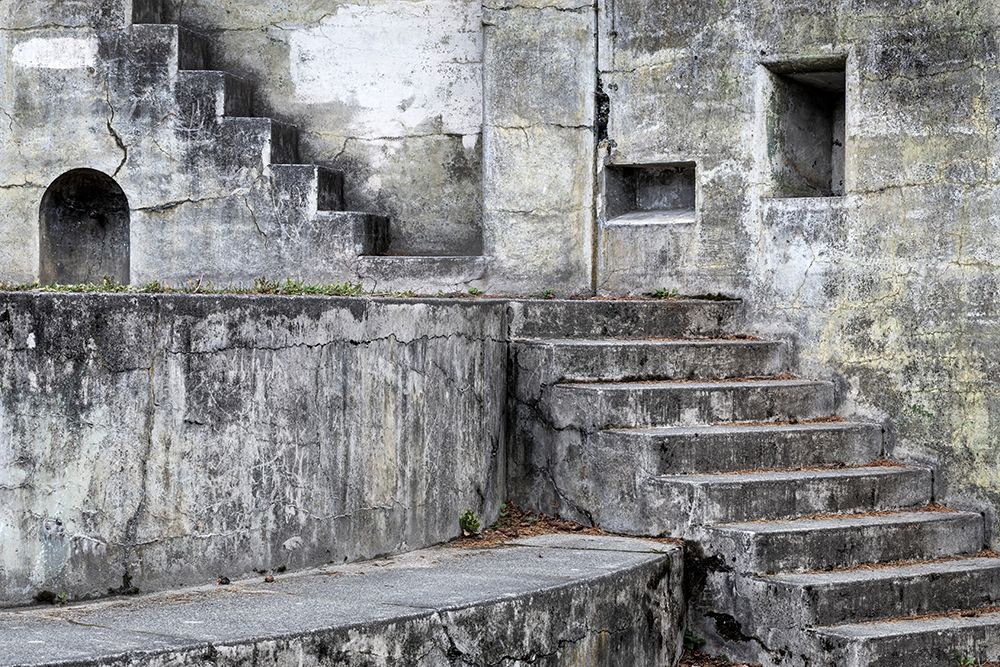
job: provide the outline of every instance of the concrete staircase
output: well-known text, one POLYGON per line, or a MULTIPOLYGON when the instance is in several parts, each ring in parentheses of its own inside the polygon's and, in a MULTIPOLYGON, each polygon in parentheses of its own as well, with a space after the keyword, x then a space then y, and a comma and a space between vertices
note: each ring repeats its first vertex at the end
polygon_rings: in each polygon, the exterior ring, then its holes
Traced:
POLYGON ((998 659, 1000 650, 1000 582, 1000 558, 984 551, 984 518, 979 514, 936 506, 933 470, 889 459, 879 426, 837 418, 833 384, 794 377, 787 343, 738 335, 741 306, 736 302, 678 301, 664 303, 618 302, 614 310, 598 302, 563 303, 541 318, 527 316, 541 305, 514 304, 512 362, 515 397, 512 446, 513 484, 536 508, 622 533, 679 536, 691 541, 687 570, 694 591, 688 624, 711 652, 766 665, 925 667, 955 665, 958 658, 998 659))
MULTIPOLYGON (((127 79, 135 103, 158 108, 169 135, 155 142, 164 155, 181 163, 170 168, 170 172, 138 189, 150 198, 135 212, 133 250, 138 253, 136 282, 155 280, 175 283, 195 277, 224 283, 246 281, 261 276, 303 276, 318 282, 356 279, 359 257, 384 253, 389 243, 389 220, 369 213, 344 210, 343 174, 321 166, 302 163, 297 128, 255 114, 253 85, 237 76, 214 68, 211 43, 204 36, 163 20, 166 15, 162 0, 136 0, 133 5, 133 23, 126 37, 128 66, 118 70, 118 78, 127 79), (169 99, 158 99, 166 86, 169 99)), ((126 143, 134 148, 124 163, 145 157, 144 137, 126 143)))

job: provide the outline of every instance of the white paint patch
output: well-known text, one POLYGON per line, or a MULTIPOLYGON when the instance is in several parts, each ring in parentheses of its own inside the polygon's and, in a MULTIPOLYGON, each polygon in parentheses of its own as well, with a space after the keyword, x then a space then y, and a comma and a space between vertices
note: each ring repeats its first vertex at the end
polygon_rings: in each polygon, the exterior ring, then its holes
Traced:
POLYGON ((27 349, 32 350, 30 349, 35 349, 36 345, 36 341, 34 333, 30 332, 26 338, 26 345, 27 349))
POLYGON ((396 136, 440 132, 468 135, 479 134, 481 122, 482 86, 481 60, 482 46, 482 11, 480 2, 468 0, 391 0, 377 5, 344 5, 318 26, 294 32, 290 39, 290 70, 297 102, 312 104, 341 104, 352 110, 352 133, 365 137, 396 136))
POLYGON ((13 50, 12 59, 15 64, 23 68, 42 69, 76 69, 96 66, 98 58, 98 41, 96 37, 83 37, 77 38, 61 37, 59 38, 33 38, 16 45, 13 50))

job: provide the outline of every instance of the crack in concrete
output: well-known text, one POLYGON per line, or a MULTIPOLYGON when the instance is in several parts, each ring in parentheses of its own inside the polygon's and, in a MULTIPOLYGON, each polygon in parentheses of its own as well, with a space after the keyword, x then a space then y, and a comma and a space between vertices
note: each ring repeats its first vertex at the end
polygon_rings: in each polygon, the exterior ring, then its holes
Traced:
POLYGON ((112 174, 112 178, 116 178, 126 163, 129 155, 127 146, 113 125, 117 113, 111 100, 110 83, 105 86, 105 95, 109 113, 106 123, 108 131, 114 140, 117 146, 122 153, 122 159, 112 174))

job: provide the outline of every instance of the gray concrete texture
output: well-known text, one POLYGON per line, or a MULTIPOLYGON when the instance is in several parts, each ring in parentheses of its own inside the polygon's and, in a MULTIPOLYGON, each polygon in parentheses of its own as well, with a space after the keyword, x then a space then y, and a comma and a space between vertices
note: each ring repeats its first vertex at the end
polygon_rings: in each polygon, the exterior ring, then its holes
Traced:
POLYGON ((104 595, 119 588, 163 589, 266 570, 357 560, 424 547, 458 536, 458 516, 469 508, 492 520, 504 498, 503 416, 506 357, 506 305, 502 302, 470 301, 409 302, 386 300, 226 296, 5 294, 0 295, 0 588, 0 605, 22 604, 44 590, 73 599, 104 595))
POLYGON ((676 663, 682 647, 684 605, 682 549, 676 545, 633 539, 550 535, 487 549, 467 547, 428 549, 393 558, 280 577, 273 584, 256 580, 64 607, 0 612, 0 665, 20 667, 71 664, 83 666, 168 665, 343 665, 373 667, 417 665, 508 665, 660 667, 676 663))

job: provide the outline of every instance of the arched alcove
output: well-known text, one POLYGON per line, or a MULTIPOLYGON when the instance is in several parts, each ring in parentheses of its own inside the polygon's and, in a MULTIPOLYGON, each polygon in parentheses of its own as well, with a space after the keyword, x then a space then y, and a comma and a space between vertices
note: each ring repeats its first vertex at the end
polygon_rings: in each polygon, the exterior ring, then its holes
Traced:
POLYGON ((43 196, 40 208, 40 281, 44 284, 72 284, 97 282, 109 278, 126 285, 130 277, 130 258, 129 205, 125 193, 112 178, 101 172, 89 169, 76 169, 62 175, 53 182, 43 196))

